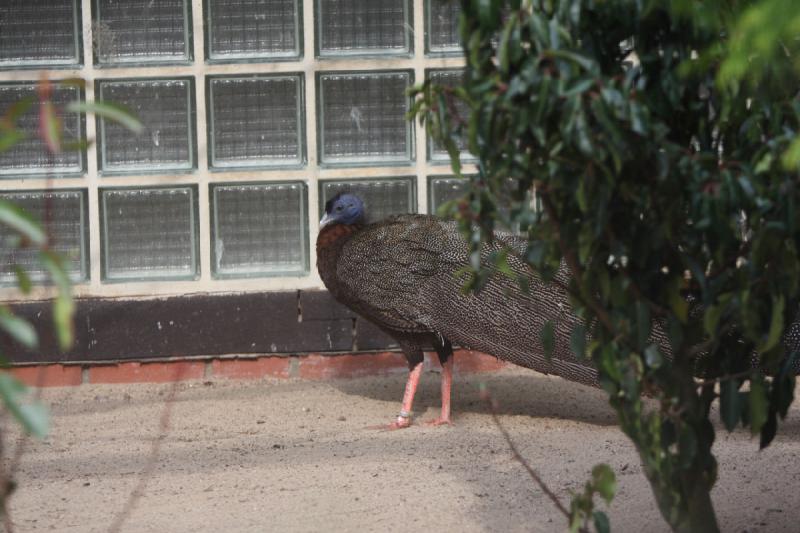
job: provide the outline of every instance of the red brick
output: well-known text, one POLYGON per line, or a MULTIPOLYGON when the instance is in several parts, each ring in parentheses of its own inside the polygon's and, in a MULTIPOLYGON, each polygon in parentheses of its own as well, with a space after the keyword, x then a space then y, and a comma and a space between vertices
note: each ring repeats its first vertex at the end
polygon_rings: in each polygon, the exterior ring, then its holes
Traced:
POLYGON ((22 382, 30 386, 52 387, 69 386, 75 386, 81 384, 82 379, 81 375, 82 371, 80 366, 72 365, 51 364, 49 365, 21 366, 9 368, 9 372, 22 382))
POLYGON ((358 355, 310 355, 300 358, 299 376, 304 379, 317 380, 385 374, 407 370, 408 366, 404 354, 396 352, 383 352, 381 353, 366 353, 358 355))
POLYGON ((506 367, 507 363, 493 356, 478 352, 467 350, 457 350, 454 355, 454 363, 455 371, 459 373, 470 373, 491 372, 499 370, 506 367))
POLYGON ((202 378, 204 374, 204 361, 177 361, 175 362, 143 363, 136 362, 122 363, 114 365, 101 365, 89 367, 89 383, 126 383, 149 382, 160 383, 202 378))
POLYGON ((290 358, 286 357, 262 357, 251 359, 216 359, 211 362, 213 376, 235 379, 259 379, 266 376, 285 378, 289 377, 289 370, 290 358))

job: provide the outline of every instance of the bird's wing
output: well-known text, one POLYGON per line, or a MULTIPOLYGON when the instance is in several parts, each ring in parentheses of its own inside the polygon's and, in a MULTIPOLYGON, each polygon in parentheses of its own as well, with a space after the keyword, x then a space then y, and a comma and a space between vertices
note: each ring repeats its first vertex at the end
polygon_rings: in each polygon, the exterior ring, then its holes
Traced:
POLYGON ((408 332, 430 332, 432 328, 427 305, 421 305, 432 283, 452 283, 457 288, 457 282, 451 273, 466 261, 466 246, 453 246, 449 241, 460 238, 457 233, 448 228, 448 222, 427 215, 404 215, 387 219, 379 223, 367 226, 344 245, 337 267, 337 278, 346 288, 345 292, 354 297, 350 304, 367 317, 388 328, 408 332))

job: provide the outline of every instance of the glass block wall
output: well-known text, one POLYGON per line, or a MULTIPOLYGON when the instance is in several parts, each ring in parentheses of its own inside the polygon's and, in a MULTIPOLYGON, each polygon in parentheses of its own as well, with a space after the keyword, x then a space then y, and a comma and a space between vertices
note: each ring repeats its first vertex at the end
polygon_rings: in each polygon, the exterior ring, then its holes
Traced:
MULTIPOLYGON (((350 190, 363 196, 372 221, 397 213, 428 212, 463 193, 463 183, 449 175, 447 155, 426 136, 423 127, 404 118, 410 106, 407 88, 427 78, 456 85, 463 65, 458 33, 458 2, 446 0, 6 0, 0 7, 0 117, 12 116, 26 137, 0 155, 0 198, 15 201, 44 222, 52 248, 65 256, 78 296, 137 296, 215 292, 281 290, 323 287, 316 272, 314 243, 324 202, 339 191, 350 190), (65 129, 65 144, 77 149, 53 155, 36 135, 39 126, 37 85, 44 75, 55 83, 52 98, 65 129), (96 100, 111 101, 131 109, 145 128, 138 136, 113 122, 68 112, 68 104, 96 100), (67 82, 81 77, 86 83, 67 82)), ((35 280, 45 277, 30 250, 11 251, 10 234, 0 228, 0 294, 13 295, 14 268, 24 267, 35 280)))

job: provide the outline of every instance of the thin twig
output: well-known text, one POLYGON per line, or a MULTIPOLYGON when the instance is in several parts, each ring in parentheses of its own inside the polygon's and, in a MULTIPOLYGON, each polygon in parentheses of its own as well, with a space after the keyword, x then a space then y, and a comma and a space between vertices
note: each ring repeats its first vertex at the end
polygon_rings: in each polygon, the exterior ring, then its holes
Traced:
POLYGON ((160 455, 161 447, 169 429, 170 419, 180 380, 180 376, 184 371, 179 370, 172 385, 170 392, 166 399, 159 423, 159 433, 154 440, 148 457, 137 484, 130 494, 123 508, 116 516, 108 530, 111 533, 119 533, 127 520, 144 494, 147 483, 152 476, 160 455))
POLYGON ((2 460, 4 452, 3 439, 4 435, 0 431, 0 513, 2 516, 3 531, 7 533, 13 533, 13 523, 10 516, 8 502, 11 493, 12 483, 12 477, 5 468, 2 460))
MULTIPOLYGON (((528 473, 533 480, 564 516, 570 521, 571 516, 569 511, 550 488, 543 481, 527 461, 520 453, 512 440, 508 432, 501 423, 498 416, 496 403, 491 397, 488 391, 484 389, 481 392, 481 396, 487 403, 490 413, 495 424, 503 436, 511 452, 514 459, 519 462, 528 473)), ((578 530, 582 533, 588 533, 588 531, 584 526, 578 530)))

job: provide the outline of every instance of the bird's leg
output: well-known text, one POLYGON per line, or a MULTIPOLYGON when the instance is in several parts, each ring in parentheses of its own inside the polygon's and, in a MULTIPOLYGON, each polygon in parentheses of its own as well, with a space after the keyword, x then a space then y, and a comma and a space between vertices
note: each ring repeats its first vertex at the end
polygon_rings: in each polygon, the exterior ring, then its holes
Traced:
POLYGON ((446 339, 440 336, 439 342, 435 342, 434 346, 437 351, 442 368, 441 383, 441 402, 442 400, 441 414, 439 418, 426 422, 427 425, 432 425, 436 426, 443 425, 452 425, 450 418, 451 404, 452 374, 454 357, 451 343, 446 339))
POLYGON ((450 402, 452 382, 453 357, 449 357, 442 366, 441 387, 441 395, 442 399, 441 414, 439 418, 425 422, 428 425, 438 426, 441 425, 452 425, 450 418, 450 411, 451 409, 450 402))
POLYGON ((423 367, 424 355, 421 349, 415 348, 411 349, 406 346, 403 346, 409 365, 409 375, 406 384, 401 408, 400 412, 395 421, 387 425, 373 427, 373 429, 393 430, 406 428, 411 425, 411 415, 414 397, 419 383, 423 367))
POLYGON ((405 389, 401 409, 396 421, 390 424, 390 429, 399 429, 408 427, 411 423, 411 415, 414 397, 420 380, 423 364, 420 363, 410 370, 405 389))

